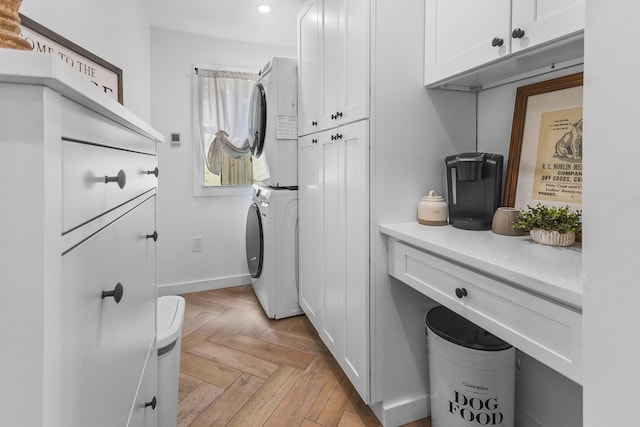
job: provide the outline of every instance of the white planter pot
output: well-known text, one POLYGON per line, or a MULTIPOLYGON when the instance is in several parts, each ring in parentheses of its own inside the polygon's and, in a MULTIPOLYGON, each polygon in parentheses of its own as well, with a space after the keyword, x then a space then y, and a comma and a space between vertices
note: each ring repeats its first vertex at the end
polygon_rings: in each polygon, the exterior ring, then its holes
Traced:
POLYGON ((552 246, 570 246, 574 244, 575 240, 575 232, 560 233, 556 231, 548 231, 541 229, 537 228, 531 230, 530 234, 533 240, 539 243, 552 246))

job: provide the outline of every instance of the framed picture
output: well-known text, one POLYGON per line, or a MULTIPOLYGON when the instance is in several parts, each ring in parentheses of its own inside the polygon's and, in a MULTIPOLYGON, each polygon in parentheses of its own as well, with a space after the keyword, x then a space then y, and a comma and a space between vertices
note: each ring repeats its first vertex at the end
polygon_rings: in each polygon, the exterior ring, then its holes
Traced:
POLYGON ((88 79, 108 95, 120 103, 123 104, 123 92, 122 73, 121 69, 54 32, 20 13, 22 39, 28 40, 33 52, 52 54, 88 79))
POLYGON ((578 73, 517 88, 503 201, 504 206, 522 208, 539 203, 556 206, 569 206, 575 209, 581 209, 582 201, 582 105, 583 73, 578 73))

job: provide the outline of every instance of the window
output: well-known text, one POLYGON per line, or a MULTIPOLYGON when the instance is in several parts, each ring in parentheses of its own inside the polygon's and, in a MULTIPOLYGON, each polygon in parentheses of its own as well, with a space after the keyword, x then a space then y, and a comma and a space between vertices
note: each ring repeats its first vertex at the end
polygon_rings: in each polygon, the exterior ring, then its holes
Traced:
POLYGON ((231 194, 228 192, 211 191, 210 188, 233 187, 245 188, 253 183, 253 175, 249 142, 249 105, 257 74, 240 71, 195 67, 194 72, 194 123, 195 137, 199 144, 194 144, 194 195, 231 194))

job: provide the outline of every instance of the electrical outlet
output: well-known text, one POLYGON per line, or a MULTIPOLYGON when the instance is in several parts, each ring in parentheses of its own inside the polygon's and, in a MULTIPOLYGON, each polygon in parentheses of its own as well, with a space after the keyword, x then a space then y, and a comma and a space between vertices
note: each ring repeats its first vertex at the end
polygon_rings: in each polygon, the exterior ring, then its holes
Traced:
POLYGON ((200 237, 193 237, 192 242, 192 252, 201 252, 202 248, 202 238, 200 237))

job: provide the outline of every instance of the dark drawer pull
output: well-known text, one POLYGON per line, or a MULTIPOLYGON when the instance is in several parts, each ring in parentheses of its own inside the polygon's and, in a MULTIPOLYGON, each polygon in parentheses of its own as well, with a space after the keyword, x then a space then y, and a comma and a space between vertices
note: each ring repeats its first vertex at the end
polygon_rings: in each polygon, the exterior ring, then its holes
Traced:
POLYGON ((466 289, 464 288, 456 288, 455 291, 456 296, 461 299, 462 298, 467 296, 468 294, 466 289))
POLYGON ((158 238, 158 234, 157 231, 155 231, 151 234, 146 235, 147 240, 148 239, 150 238, 154 240, 154 242, 156 242, 158 238))
POLYGON ((500 47, 502 46, 504 42, 502 38, 496 37, 492 40, 492 46, 495 47, 500 47))
POLYGON ((312 121, 311 124, 313 126, 317 126, 318 124, 318 122, 316 121, 312 121))
POLYGON ((113 290, 109 291, 103 291, 102 294, 102 298, 113 297, 116 303, 120 302, 123 296, 124 291, 123 286, 120 282, 118 282, 113 290))
POLYGON ((125 172, 121 169, 118 173, 117 176, 113 177, 105 176, 104 179, 104 183, 116 182, 121 189, 126 185, 126 176, 125 172))
POLYGON ((146 171, 146 174, 149 175, 153 175, 157 178, 159 175, 159 168, 157 167, 156 166, 154 170, 150 170, 146 171))
POLYGON ((145 408, 150 406, 154 411, 155 409, 157 404, 157 400, 155 396, 154 396, 152 400, 150 402, 146 402, 145 404, 145 408))

